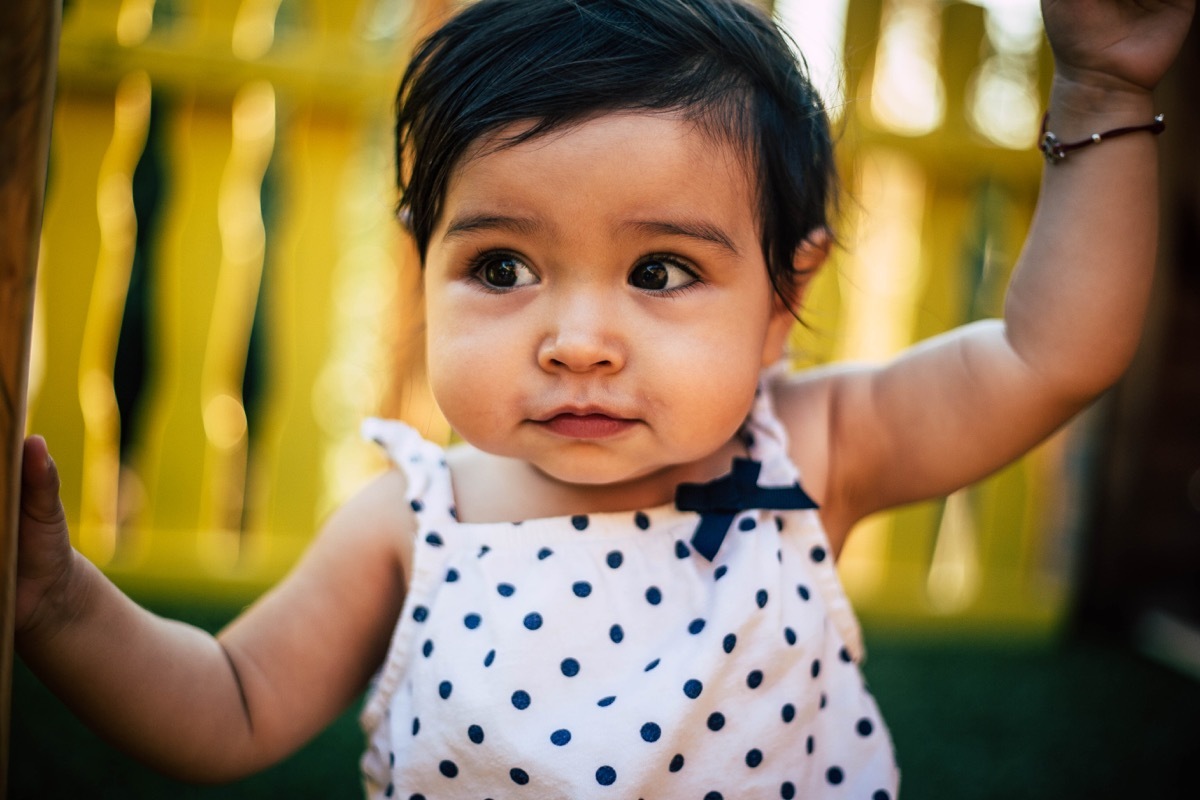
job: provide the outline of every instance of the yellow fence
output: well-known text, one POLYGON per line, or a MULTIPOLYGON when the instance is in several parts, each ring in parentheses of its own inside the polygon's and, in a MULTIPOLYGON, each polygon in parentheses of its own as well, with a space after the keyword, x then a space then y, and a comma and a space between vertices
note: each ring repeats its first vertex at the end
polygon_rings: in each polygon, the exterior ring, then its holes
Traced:
MULTIPOLYGON (((282 575, 329 510, 381 465, 357 439, 358 420, 381 410, 404 417, 437 439, 447 436, 412 358, 417 269, 394 221, 389 116, 395 82, 415 33, 445 9, 433 0, 208 0, 92 0, 70 4, 65 19, 35 333, 29 428, 47 435, 64 479, 63 495, 79 548, 134 592, 246 601, 282 575)), ((795 338, 798 365, 836 358, 875 358, 970 318, 998 313, 1002 289, 1031 213, 1039 168, 1035 155, 981 134, 979 92, 994 91, 1016 103, 1001 122, 1020 121, 1022 79, 1035 106, 1045 79, 1040 43, 1014 46, 985 31, 983 9, 928 0, 852 0, 848 13, 843 168, 850 199, 842 235, 848 245, 813 288, 806 327, 795 338), (925 64, 930 97, 896 95, 912 63, 925 64), (936 46, 903 54, 922 34, 936 46)), ((1061 441, 948 502, 923 504, 865 522, 842 557, 842 572, 864 618, 894 627, 1052 631, 1063 615, 1069 586, 1061 441)))

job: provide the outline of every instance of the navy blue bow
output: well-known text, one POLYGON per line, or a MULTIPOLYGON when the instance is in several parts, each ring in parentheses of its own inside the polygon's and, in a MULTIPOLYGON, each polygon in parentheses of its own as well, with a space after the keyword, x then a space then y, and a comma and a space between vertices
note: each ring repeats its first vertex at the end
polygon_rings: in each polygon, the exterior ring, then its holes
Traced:
POLYGON ((693 547, 709 561, 713 560, 737 512, 748 509, 814 509, 818 507, 796 482, 790 486, 761 487, 756 484, 762 463, 749 459, 734 458, 731 473, 709 482, 699 484, 687 483, 677 486, 675 504, 677 509, 683 511, 696 511, 700 513, 700 522, 691 540, 693 547))

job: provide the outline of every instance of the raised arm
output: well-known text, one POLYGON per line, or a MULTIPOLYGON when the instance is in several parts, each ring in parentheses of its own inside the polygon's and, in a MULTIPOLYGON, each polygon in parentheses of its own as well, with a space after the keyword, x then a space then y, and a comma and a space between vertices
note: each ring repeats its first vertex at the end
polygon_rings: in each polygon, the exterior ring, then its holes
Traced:
MULTIPOLYGON (((973 324, 922 343, 882 368, 841 369, 781 388, 780 410, 801 441, 820 454, 817 469, 831 533, 836 537, 865 514, 879 509, 949 492, 984 476, 1027 451, 1118 379, 1129 363, 1140 336, 1152 280, 1157 238, 1157 149, 1154 135, 1142 131, 1084 147, 1045 167, 1037 211, 1007 296, 1003 319, 973 324), (826 440, 803 429, 814 416, 830 421, 826 440)), ((1048 112, 1048 127, 1065 143, 1117 128, 1150 124, 1156 114, 1151 92, 1177 54, 1192 18, 1193 2, 1130 2, 1111 0, 1043 0, 1043 16, 1057 65, 1048 112)), ((801 463, 813 456, 795 453, 801 463)))
POLYGON ((148 613, 130 600, 70 546, 57 492, 57 476, 41 439, 34 437, 25 447, 17 593, 17 651, 24 661, 84 721, 116 745, 163 772, 185 780, 211 783, 232 780, 266 767, 299 747, 352 702, 382 660, 402 601, 407 517, 401 513, 404 480, 395 470, 380 477, 332 517, 291 575, 215 638, 201 630, 148 613))

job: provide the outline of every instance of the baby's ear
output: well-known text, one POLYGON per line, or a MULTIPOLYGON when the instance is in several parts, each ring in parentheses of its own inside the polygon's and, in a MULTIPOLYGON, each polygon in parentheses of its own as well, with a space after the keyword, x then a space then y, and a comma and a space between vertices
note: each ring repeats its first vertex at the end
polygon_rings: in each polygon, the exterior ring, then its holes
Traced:
POLYGON ((796 274, 796 296, 793 304, 798 307, 802 304, 803 296, 809 282, 817 274, 829 255, 832 245, 832 237, 828 228, 822 226, 812 231, 797 247, 793 256, 793 269, 796 274))
POLYGON ((823 227, 815 230, 801 242, 794 253, 792 266, 795 273, 792 297, 788 303, 776 294, 773 300, 772 317, 764 345, 763 366, 770 366, 782 357, 792 328, 796 321, 793 311, 798 314, 802 307, 805 293, 810 281, 819 271, 829 254, 832 244, 832 237, 827 228, 823 227))

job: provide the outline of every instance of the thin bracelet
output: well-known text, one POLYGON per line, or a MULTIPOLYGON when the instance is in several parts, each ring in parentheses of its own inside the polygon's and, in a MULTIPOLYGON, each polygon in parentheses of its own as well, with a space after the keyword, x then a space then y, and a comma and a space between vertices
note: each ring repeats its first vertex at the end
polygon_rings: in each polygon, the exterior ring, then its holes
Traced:
POLYGON ((1154 117, 1153 122, 1147 124, 1117 128, 1101 133, 1093 133, 1090 137, 1074 142, 1062 143, 1055 134, 1047 130, 1048 112, 1043 116, 1039 147, 1048 162, 1055 163, 1064 160, 1069 152, 1109 139, 1132 133, 1145 131, 1155 135, 1161 134, 1165 129, 1164 115, 1160 113, 1154 117))

